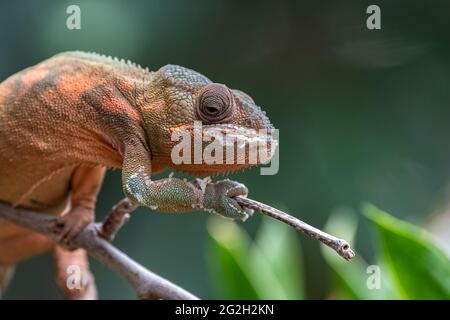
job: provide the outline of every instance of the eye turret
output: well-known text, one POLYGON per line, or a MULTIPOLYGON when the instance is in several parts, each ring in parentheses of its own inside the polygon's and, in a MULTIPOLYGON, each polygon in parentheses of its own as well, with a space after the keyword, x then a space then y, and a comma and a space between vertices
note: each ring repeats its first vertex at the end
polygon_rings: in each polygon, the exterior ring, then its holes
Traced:
POLYGON ((222 84, 213 83, 205 86, 201 91, 198 98, 197 103, 196 111, 198 116, 203 122, 208 123, 217 123, 224 122, 230 118, 233 114, 234 102, 232 94, 230 90, 226 86, 222 84))

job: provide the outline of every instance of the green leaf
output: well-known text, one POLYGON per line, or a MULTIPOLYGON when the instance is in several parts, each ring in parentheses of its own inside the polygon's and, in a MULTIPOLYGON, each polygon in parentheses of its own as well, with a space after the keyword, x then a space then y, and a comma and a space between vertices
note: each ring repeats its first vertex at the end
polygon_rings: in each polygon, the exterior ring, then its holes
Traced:
POLYGON ((392 274, 393 279, 397 286, 401 297, 407 299, 450 299, 450 262, 447 256, 435 243, 430 235, 425 230, 398 219, 380 210, 372 205, 369 204, 364 207, 363 211, 368 218, 376 225, 380 240, 383 254, 386 262, 392 274))
POLYGON ((244 232, 233 222, 218 218, 212 218, 208 224, 208 231, 210 235, 210 239, 207 249, 207 260, 212 280, 218 297, 222 299, 260 299, 256 289, 253 285, 252 281, 249 277, 247 263, 247 254, 250 244, 250 240, 247 234, 244 232))
MULTIPOLYGON (((257 250, 264 256, 271 268, 273 273, 271 278, 265 278, 275 283, 269 285, 269 293, 271 288, 280 285, 286 299, 304 299, 302 258, 300 245, 295 231, 287 226, 277 221, 270 219, 264 219, 256 237, 256 242, 252 248, 253 253, 257 250)), ((256 260, 252 263, 256 264, 256 260)))
POLYGON ((301 276, 302 272, 300 254, 300 249, 294 235, 288 227, 266 218, 258 232, 257 241, 252 242, 247 233, 234 222, 221 219, 214 219, 209 222, 208 229, 211 240, 208 247, 207 256, 211 275, 219 297, 229 299, 299 299, 303 297, 302 281, 301 276))
MULTIPOLYGON (((321 249, 323 257, 334 272, 335 280, 335 293, 340 298, 358 299, 362 300, 375 299, 391 299, 396 297, 394 294, 389 282, 388 272, 383 264, 377 263, 377 266, 381 269, 382 281, 380 288, 371 290, 367 285, 367 280, 370 275, 367 272, 368 265, 358 253, 351 261, 347 261, 338 256, 335 251, 322 244, 321 249)), ((354 240, 357 229, 358 223, 356 214, 349 208, 342 207, 333 211, 325 227, 325 231, 336 236, 346 239, 349 243, 354 244, 354 240)))

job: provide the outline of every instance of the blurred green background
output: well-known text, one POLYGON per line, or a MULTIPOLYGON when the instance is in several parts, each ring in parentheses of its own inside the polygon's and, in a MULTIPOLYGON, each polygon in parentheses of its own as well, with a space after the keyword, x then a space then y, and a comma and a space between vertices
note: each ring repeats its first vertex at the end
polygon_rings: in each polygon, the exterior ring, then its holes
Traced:
MULTIPOLYGON (((75 50, 93 51, 132 60, 153 70, 170 63, 192 68, 216 81, 249 93, 267 112, 273 123, 280 131, 280 170, 276 176, 261 176, 257 168, 230 177, 246 184, 253 198, 283 209, 316 226, 323 227, 331 213, 342 207, 360 217, 361 202, 370 202, 400 218, 418 225, 426 225, 446 214, 450 165, 450 149, 447 144, 450 136, 450 1, 271 1, 206 1, 19 1, 0 4, 0 79, 62 51, 75 50), (371 3, 381 6, 382 30, 368 30, 366 9, 371 3), (68 30, 66 9, 71 3, 81 6, 81 30, 68 30)), ((203 298, 224 298, 214 286, 220 276, 211 272, 210 238, 207 227, 208 213, 169 215, 140 208, 114 241, 116 245, 145 266, 203 298)), ((333 272, 316 242, 301 235, 293 235, 301 249, 301 278, 304 298, 317 299, 333 297, 334 287, 333 272)), ((4 298, 46 299, 60 298, 52 279, 52 257, 47 254, 19 264, 14 281, 4 298)), ((104 299, 135 298, 126 282, 92 260, 100 296, 104 299)), ((108 172, 98 203, 98 216, 104 214, 123 196, 120 184, 120 171, 108 172)), ((370 264, 376 263, 375 233, 367 219, 361 217, 356 237, 358 254, 370 264)), ((241 225, 253 238, 264 219, 257 215, 241 225)))

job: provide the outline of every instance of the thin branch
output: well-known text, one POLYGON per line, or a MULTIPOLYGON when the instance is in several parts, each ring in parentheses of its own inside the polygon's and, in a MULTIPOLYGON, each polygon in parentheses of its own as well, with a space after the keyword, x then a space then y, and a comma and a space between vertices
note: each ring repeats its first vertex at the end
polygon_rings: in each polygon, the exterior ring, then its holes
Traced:
MULTIPOLYGON (((83 248, 92 256, 119 274, 127 280, 136 292, 140 299, 177 299, 194 300, 198 298, 185 290, 145 268, 133 260, 110 243, 120 229, 129 218, 130 213, 138 207, 125 197, 114 206, 112 210, 105 218, 102 223, 91 223, 68 245, 72 247, 83 248)), ((240 205, 250 208, 283 222, 304 233, 320 241, 334 250, 341 256, 347 260, 352 259, 355 254, 347 241, 328 234, 286 213, 260 202, 237 195, 235 198, 240 205)), ((24 209, 13 208, 6 204, 0 203, 0 217, 29 229, 45 235, 56 242, 58 234, 54 226, 57 217, 24 209)))
POLYGON ((342 239, 333 236, 307 224, 304 222, 282 211, 257 201, 240 196, 234 197, 240 205, 260 212, 285 223, 302 232, 320 241, 334 250, 342 257, 347 260, 352 259, 355 255, 348 242, 342 239))
MULTIPOLYGON (((136 292, 140 299, 194 300, 199 299, 185 290, 145 268, 112 245, 105 239, 101 235, 108 239, 112 239, 125 221, 128 214, 136 208, 128 199, 123 199, 107 217, 103 223, 91 223, 70 243, 70 247, 84 248, 89 254, 116 272, 127 280, 136 292)), ((0 203, 0 217, 9 221, 45 235, 55 241, 58 235, 55 230, 54 225, 57 217, 24 209, 14 208, 6 204, 0 203)))

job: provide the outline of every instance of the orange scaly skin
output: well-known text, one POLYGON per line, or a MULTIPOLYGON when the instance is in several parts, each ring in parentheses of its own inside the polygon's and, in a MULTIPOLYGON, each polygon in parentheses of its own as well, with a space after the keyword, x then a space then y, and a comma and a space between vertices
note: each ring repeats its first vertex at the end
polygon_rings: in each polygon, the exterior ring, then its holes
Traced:
MULTIPOLYGON (((94 217, 95 202, 106 168, 122 168, 123 189, 126 195, 138 204, 162 211, 181 212, 201 209, 214 212, 229 218, 247 219, 248 213, 233 200, 232 196, 248 194, 243 184, 227 180, 216 182, 184 181, 174 177, 153 181, 151 175, 167 167, 197 174, 212 174, 231 171, 250 165, 208 165, 204 163, 188 165, 174 165, 170 158, 172 147, 177 143, 171 140, 172 131, 181 129, 192 130, 194 120, 201 120, 209 133, 228 131, 233 132, 243 128, 271 130, 272 126, 262 110, 245 93, 214 83, 195 71, 177 66, 168 65, 155 72, 150 72, 130 63, 91 53, 69 52, 60 54, 11 76, 0 84, 0 200, 11 204, 61 216, 55 228, 62 228, 61 244, 68 242, 82 230, 94 217)), ((0 271, 22 260, 54 247, 46 238, 0 219, 0 271)), ((80 264, 90 276, 84 252, 77 250, 72 253, 55 248, 54 253, 59 276, 68 264, 80 264)), ((87 285, 81 292, 67 292, 64 278, 56 278, 68 298, 96 298, 95 287, 87 285)), ((239 139, 245 141, 248 137, 240 133, 239 139)))

